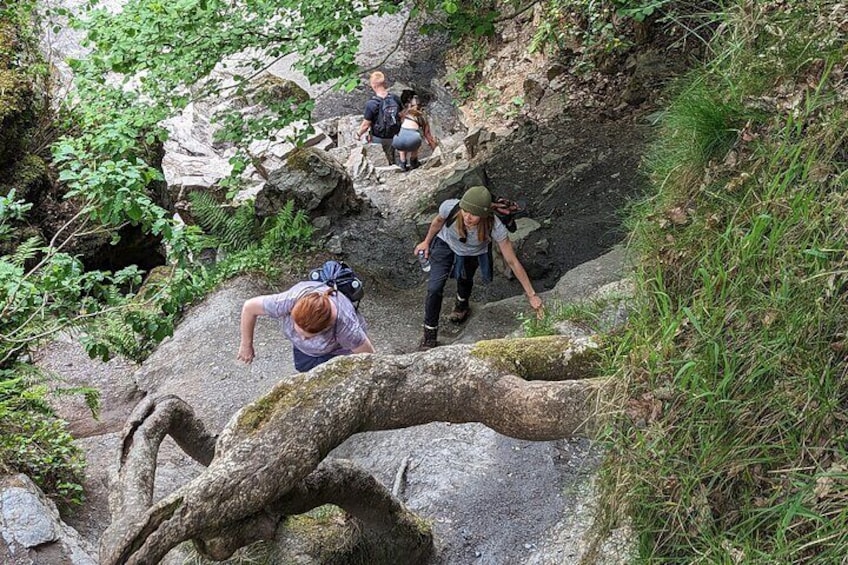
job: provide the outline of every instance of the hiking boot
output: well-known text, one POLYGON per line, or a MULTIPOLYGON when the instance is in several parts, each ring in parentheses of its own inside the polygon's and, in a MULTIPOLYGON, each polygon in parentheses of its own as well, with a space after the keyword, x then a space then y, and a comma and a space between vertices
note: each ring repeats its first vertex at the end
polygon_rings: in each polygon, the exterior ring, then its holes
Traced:
POLYGON ((398 160, 397 165, 403 172, 410 170, 409 165, 406 161, 402 160, 398 160))
POLYGON ((418 350, 421 351, 426 351, 438 346, 437 339, 438 328, 430 328, 424 325, 424 330, 423 334, 418 350))
POLYGON ((421 164, 419 160, 416 158, 410 160, 410 169, 415 169, 419 168, 421 164))
POLYGON ((453 309, 448 318, 451 323, 459 324, 465 322, 470 314, 470 306, 468 300, 457 300, 453 309))

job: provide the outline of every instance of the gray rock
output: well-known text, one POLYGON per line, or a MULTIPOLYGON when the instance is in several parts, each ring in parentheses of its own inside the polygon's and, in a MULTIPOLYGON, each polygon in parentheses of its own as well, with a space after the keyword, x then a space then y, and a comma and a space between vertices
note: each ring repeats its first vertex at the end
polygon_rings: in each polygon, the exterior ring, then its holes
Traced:
POLYGON ((469 158, 473 158, 483 151, 486 147, 494 142, 497 137, 495 133, 482 126, 477 126, 469 131, 464 138, 464 144, 469 158))
POLYGON ((468 187, 479 185, 488 186, 488 178, 485 170, 482 165, 472 165, 467 161, 460 161, 454 165, 452 172, 447 177, 440 181, 437 189, 433 195, 433 202, 439 203, 449 198, 457 198, 461 196, 468 187))
POLYGON ((313 217, 324 215, 332 217, 341 216, 359 209, 360 201, 354 191, 352 179, 341 164, 321 150, 314 148, 303 148, 289 156, 284 166, 272 172, 267 182, 257 195, 255 205, 256 214, 260 217, 274 216, 290 200, 294 201, 296 209, 303 210, 313 217))
POLYGON ((57 508, 27 476, 20 474, 0 477, 0 557, 4 557, 4 563, 35 565, 43 564, 58 565, 96 565, 94 548, 84 540, 76 531, 61 520, 57 508))

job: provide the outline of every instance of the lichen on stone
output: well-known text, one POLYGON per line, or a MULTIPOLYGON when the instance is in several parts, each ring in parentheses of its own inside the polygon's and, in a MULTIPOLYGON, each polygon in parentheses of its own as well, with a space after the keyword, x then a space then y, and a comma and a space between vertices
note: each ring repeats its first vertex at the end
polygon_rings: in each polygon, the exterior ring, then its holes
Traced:
POLYGON ((598 352, 593 348, 576 348, 572 340, 564 340, 562 336, 542 336, 534 338, 489 340, 477 343, 471 351, 472 356, 485 360, 499 370, 514 374, 526 380, 534 380, 555 381, 592 378, 597 375, 594 368, 598 352))
POLYGON ((275 414, 297 405, 305 405, 318 402, 323 396, 324 392, 355 374, 354 369, 360 370, 362 365, 359 360, 350 359, 345 356, 333 360, 333 363, 322 366, 319 372, 295 379, 292 383, 279 383, 268 393, 247 406, 239 416, 237 424, 238 429, 250 431, 256 431, 273 418, 275 414))
POLYGON ((263 425, 278 408, 285 398, 294 391, 294 387, 285 383, 278 383, 271 391, 258 399, 246 407, 239 416, 237 424, 237 428, 243 430, 255 431, 263 425))

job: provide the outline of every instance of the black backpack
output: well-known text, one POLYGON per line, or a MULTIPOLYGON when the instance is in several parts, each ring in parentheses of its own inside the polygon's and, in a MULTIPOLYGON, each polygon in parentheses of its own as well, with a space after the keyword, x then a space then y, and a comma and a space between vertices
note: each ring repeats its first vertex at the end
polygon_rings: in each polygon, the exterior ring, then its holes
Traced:
POLYGON ((349 265, 344 262, 332 260, 328 260, 321 267, 311 270, 309 274, 309 280, 323 283, 341 293, 345 295, 358 310, 359 302, 364 297, 364 286, 362 281, 349 265))
POLYGON ((386 139, 390 139, 400 132, 401 122, 399 115, 400 111, 400 104, 396 95, 392 94, 388 94, 385 98, 381 98, 375 95, 374 98, 380 103, 378 113, 372 128, 372 134, 377 137, 386 139))
MULTIPOLYGON (((515 232, 517 228, 516 218, 522 217, 526 215, 526 208, 522 203, 501 197, 493 198, 492 209, 494 213, 501 221, 509 232, 515 232)), ((446 227, 451 226, 460 210, 460 203, 457 203, 451 211, 445 222, 446 227)))

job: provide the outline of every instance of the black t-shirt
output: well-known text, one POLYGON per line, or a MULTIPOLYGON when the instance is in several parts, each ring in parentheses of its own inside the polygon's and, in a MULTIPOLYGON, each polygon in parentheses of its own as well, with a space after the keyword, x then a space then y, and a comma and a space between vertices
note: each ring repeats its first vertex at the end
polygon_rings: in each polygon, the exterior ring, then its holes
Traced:
MULTIPOLYGON (((383 100, 374 94, 366 103, 363 118, 371 123, 371 134, 374 135, 373 129, 377 119, 382 101, 383 100)), ((390 93, 386 96, 394 97, 399 108, 402 108, 401 101, 397 95, 390 93)))

